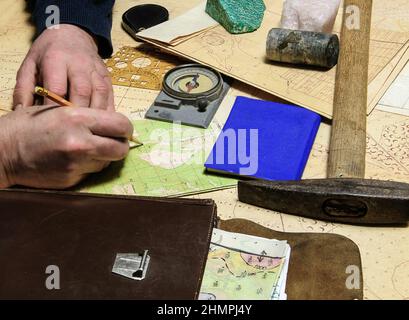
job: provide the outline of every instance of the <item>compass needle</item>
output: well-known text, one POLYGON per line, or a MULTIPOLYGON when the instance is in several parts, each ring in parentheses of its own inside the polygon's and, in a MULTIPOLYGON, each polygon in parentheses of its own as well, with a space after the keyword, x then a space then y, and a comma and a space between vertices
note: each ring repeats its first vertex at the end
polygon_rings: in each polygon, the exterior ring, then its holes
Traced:
POLYGON ((191 80, 186 84, 187 90, 188 94, 189 93, 194 89, 198 87, 199 87, 199 81, 198 83, 199 75, 200 74, 198 74, 194 76, 192 80, 191 80))

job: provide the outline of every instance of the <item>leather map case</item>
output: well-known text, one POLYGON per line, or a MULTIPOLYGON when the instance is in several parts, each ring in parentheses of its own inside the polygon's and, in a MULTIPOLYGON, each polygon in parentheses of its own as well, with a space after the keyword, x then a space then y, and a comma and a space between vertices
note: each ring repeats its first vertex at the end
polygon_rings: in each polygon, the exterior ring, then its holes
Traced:
POLYGON ((0 299, 193 299, 197 298, 206 261, 212 229, 216 222, 216 206, 212 200, 175 199, 159 199, 118 196, 106 196, 34 191, 5 190, 0 192, 0 299), (150 261, 149 268, 145 279, 140 282, 111 273, 117 253, 139 253, 149 249, 150 261), (50 265, 58 266, 60 274, 60 290, 50 290, 46 288, 46 279, 52 274, 46 274, 46 268, 50 265))
POLYGON ((274 231, 247 220, 239 219, 220 221, 218 227, 226 231, 242 233, 268 238, 280 240, 287 240, 291 247, 291 251, 288 274, 286 289, 288 300, 348 300, 363 299, 363 282, 361 258, 360 252, 358 246, 351 240, 343 236, 334 234, 310 233, 286 233, 274 231), (348 288, 347 284, 351 265, 358 271, 359 283, 353 283, 360 285, 355 288, 348 288))

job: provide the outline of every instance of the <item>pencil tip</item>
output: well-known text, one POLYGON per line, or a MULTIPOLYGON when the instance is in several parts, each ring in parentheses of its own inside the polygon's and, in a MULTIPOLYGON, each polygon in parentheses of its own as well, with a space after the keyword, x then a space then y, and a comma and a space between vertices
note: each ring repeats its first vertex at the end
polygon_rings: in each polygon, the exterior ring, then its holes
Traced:
POLYGON ((134 135, 133 134, 130 140, 139 145, 143 145, 143 143, 134 135))
POLYGON ((137 148, 143 146, 143 144, 141 143, 137 143, 133 141, 132 142, 130 139, 129 144, 130 149, 137 148))

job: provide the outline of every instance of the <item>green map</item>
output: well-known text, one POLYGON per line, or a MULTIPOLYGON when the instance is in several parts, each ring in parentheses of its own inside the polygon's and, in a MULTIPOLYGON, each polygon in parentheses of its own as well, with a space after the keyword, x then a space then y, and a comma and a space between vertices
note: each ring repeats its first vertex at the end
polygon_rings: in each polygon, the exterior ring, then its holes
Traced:
POLYGON ((80 191, 92 193, 115 194, 150 196, 180 196, 217 190, 236 186, 237 180, 232 178, 205 173, 204 164, 222 128, 215 122, 207 129, 202 129, 158 121, 142 119, 133 121, 134 126, 140 140, 145 144, 141 147, 131 149, 127 158, 123 161, 111 164, 109 168, 100 173, 90 176, 80 187, 80 191))

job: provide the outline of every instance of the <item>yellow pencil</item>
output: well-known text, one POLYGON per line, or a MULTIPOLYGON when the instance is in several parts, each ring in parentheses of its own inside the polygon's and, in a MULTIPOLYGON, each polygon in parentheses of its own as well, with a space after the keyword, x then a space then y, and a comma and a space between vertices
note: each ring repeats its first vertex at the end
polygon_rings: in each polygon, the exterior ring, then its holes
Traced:
POLYGON ((34 93, 40 96, 45 97, 58 104, 62 106, 74 106, 74 104, 73 104, 62 97, 44 88, 37 86, 36 86, 34 91, 36 92, 34 93))
MULTIPOLYGON (((39 86, 36 86, 34 92, 38 95, 47 98, 61 106, 74 106, 74 104, 60 96, 46 89, 39 86)), ((137 147, 144 145, 143 144, 137 137, 133 136, 128 140, 134 143, 136 148, 137 147)))

